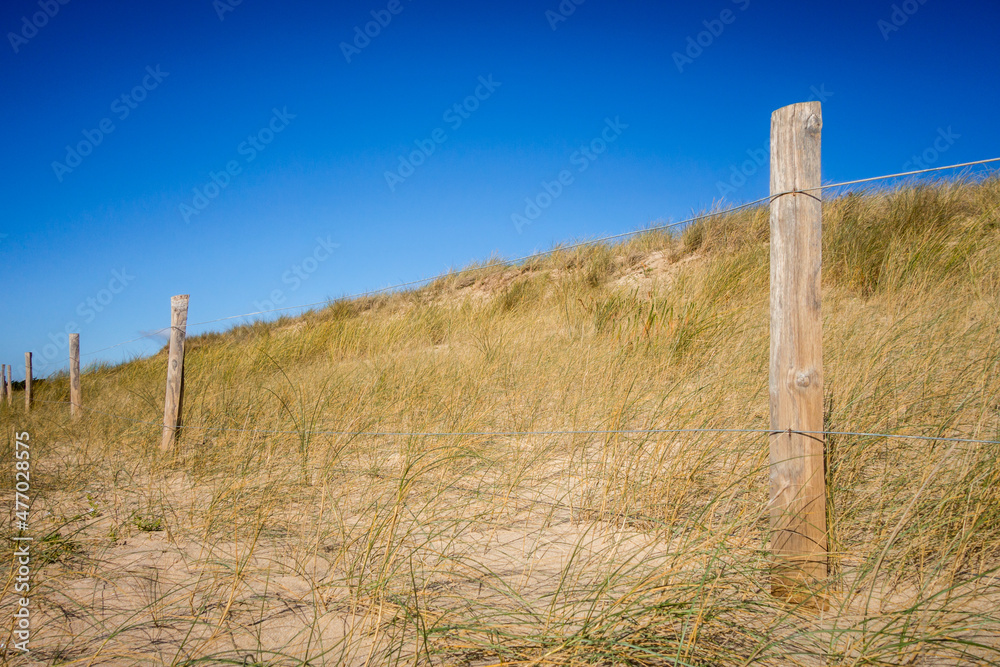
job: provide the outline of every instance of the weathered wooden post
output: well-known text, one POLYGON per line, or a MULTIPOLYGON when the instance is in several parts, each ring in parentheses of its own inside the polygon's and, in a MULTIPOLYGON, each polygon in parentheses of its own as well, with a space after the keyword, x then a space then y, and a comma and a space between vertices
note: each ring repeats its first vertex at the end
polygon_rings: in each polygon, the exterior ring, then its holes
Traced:
POLYGON ((70 405, 71 417, 76 420, 81 416, 82 408, 82 391, 80 373, 80 359, 79 334, 69 334, 70 372, 70 405))
POLYGON ((25 410, 29 413, 32 407, 33 397, 32 357, 32 352, 25 352, 25 410))
POLYGON ((171 329, 168 352, 168 365, 161 451, 174 450, 182 421, 183 384, 184 368, 184 351, 189 295, 178 295, 171 298, 171 329))
POLYGON ((6 364, 0 364, 0 401, 6 398, 7 391, 6 386, 6 364))
POLYGON ((12 373, 12 365, 6 365, 6 398, 8 405, 13 405, 13 396, 12 373))
POLYGON ((773 113, 771 129, 770 280, 770 501, 773 595, 800 602, 822 588, 827 574, 827 538, 824 446, 823 383, 821 297, 821 191, 817 189, 821 184, 821 145, 822 111, 819 101, 784 106, 773 113))

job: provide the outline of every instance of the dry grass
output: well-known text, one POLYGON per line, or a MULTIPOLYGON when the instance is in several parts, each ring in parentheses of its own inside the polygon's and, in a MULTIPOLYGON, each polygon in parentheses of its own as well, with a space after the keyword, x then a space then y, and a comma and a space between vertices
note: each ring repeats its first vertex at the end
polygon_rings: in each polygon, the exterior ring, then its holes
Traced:
MULTIPOLYGON (((767 428, 767 213, 757 209, 708 219, 675 236, 650 231, 620 245, 568 249, 517 267, 495 259, 412 292, 335 304, 318 312, 189 339, 186 381, 186 431, 176 460, 157 452, 161 411, 165 356, 91 369, 84 378, 87 418, 71 424, 64 406, 43 404, 28 418, 4 406, 2 421, 32 431, 33 467, 35 554, 33 654, 45 664, 490 665, 997 664, 1000 658, 1000 447, 832 435, 827 442, 833 572, 827 611, 785 605, 767 595, 767 442, 755 434, 694 434, 378 437, 323 432, 485 432, 708 427, 767 428)), ((952 182, 842 197, 824 205, 824 337, 829 430, 1000 437, 1000 180, 952 182)), ((38 390, 40 400, 68 400, 65 378, 56 378, 38 390)), ((0 460, 13 460, 9 427, 0 460)), ((9 581, 1 608, 14 609, 9 581)))

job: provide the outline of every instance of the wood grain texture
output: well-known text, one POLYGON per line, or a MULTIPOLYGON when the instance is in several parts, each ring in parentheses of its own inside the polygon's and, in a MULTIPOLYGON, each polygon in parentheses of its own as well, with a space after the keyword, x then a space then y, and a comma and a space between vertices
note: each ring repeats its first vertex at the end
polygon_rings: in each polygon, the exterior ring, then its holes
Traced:
POLYGON ((79 334, 69 334, 70 368, 70 405, 72 418, 77 419, 82 415, 82 390, 80 374, 80 351, 79 334))
POLYGON ((172 451, 176 445, 179 429, 182 424, 184 354, 189 295, 178 295, 171 298, 171 331, 169 343, 163 430, 161 444, 161 451, 172 451))
MULTIPOLYGON (((788 430, 820 432, 824 429, 821 296, 821 264, 822 224, 821 191, 787 194, 772 199, 770 210, 770 414, 772 431, 781 432, 770 436, 770 510, 773 563, 772 590, 779 597, 800 598, 821 587, 827 575, 827 533, 824 446, 823 435, 788 434, 788 430)), ((772 195, 821 186, 821 143, 822 113, 819 101, 786 106, 772 113, 770 190, 772 195)))
POLYGON ((31 411, 33 400, 33 377, 32 352, 25 352, 25 409, 27 413, 31 411))

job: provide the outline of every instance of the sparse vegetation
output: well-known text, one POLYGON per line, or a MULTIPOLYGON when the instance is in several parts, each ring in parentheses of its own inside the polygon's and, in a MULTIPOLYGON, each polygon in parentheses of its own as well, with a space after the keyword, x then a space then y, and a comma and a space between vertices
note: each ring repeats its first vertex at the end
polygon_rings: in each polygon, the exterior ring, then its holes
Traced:
POLYGON ((163 530, 163 522, 161 518, 154 515, 136 514, 132 518, 132 522, 139 531, 146 532, 157 532, 163 530))
MULTIPOLYGON (((766 208, 711 217, 676 235, 653 230, 616 245, 565 249, 516 267, 493 257, 470 272, 446 275, 424 289, 333 304, 327 309, 192 337, 185 366, 185 429, 176 458, 158 452, 165 354, 116 366, 95 366, 84 376, 87 418, 73 423, 65 407, 42 402, 69 400, 65 375, 38 385, 38 409, 29 417, 0 405, 0 417, 32 432, 33 530, 52 536, 33 577, 33 657, 48 664, 475 665, 917 665, 1000 664, 1000 446, 839 435, 827 441, 833 564, 826 611, 785 605, 767 594, 767 438, 753 433, 586 434, 593 430, 711 427, 768 428, 768 220, 766 208), (58 536, 55 516, 82 516, 69 539, 58 536)), ((833 199, 824 205, 824 348, 829 430, 1000 438, 1000 178, 913 186, 833 199)), ((0 459, 12 460, 13 440, 3 441, 0 459)), ((14 608, 9 578, 1 609, 14 608)))

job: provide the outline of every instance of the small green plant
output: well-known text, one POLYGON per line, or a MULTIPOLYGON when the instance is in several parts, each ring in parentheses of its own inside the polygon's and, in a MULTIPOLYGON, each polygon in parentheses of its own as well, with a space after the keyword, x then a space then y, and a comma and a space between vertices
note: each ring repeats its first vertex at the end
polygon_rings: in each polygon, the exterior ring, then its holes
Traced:
POLYGON ((96 500, 90 493, 87 493, 86 496, 89 508, 90 519, 101 516, 101 512, 96 500))
POLYGON ((162 518, 154 515, 146 514, 135 514, 132 518, 132 522, 139 531, 146 532, 158 532, 164 530, 165 526, 162 518))
POLYGON ((56 531, 48 534, 40 541, 37 552, 37 556, 39 563, 43 565, 65 561, 75 555, 81 550, 80 545, 56 531))

